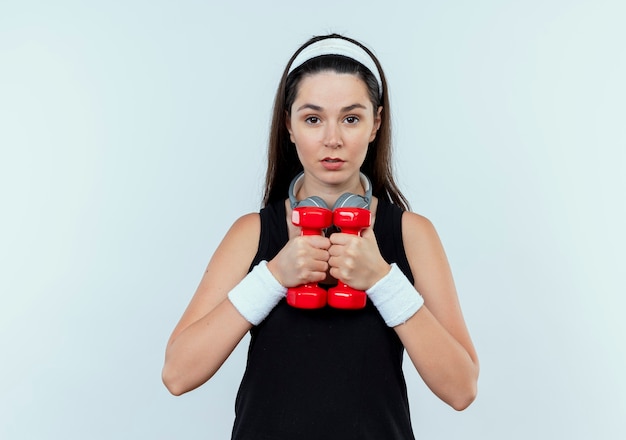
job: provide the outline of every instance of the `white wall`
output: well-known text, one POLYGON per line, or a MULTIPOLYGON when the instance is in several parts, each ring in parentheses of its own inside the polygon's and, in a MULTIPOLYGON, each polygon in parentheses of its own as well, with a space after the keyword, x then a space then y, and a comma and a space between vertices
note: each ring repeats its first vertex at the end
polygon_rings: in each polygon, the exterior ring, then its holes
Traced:
POLYGON ((356 38, 373 48, 383 62, 391 87, 399 181, 415 209, 435 222, 452 264, 466 318, 482 362, 478 400, 464 413, 455 413, 430 394, 409 364, 406 371, 417 438, 522 439, 617 439, 626 436, 626 336, 624 286, 626 128, 626 57, 624 52, 626 7, 620 0, 389 2, 358 1, 276 2, 127 1, 87 2, 67 1, 3 1, 0 6, 0 437, 4 439, 228 439, 236 390, 244 364, 246 347, 242 345, 209 383, 184 397, 171 397, 160 382, 164 345, 220 239, 238 215, 259 209, 271 101, 281 72, 291 53, 310 36, 334 30, 356 38))

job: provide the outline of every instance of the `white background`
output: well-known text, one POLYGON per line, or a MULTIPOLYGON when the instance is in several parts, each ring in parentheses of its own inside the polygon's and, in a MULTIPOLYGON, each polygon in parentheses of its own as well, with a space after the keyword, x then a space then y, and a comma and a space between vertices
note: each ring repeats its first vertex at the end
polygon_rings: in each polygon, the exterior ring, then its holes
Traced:
POLYGON ((449 255, 468 324, 482 363, 478 400, 460 414, 433 397, 409 363, 406 372, 416 437, 431 439, 626 439, 626 336, 624 286, 626 125, 626 6, 621 0, 431 1, 204 2, 200 1, 0 1, 0 439, 227 439, 231 430, 235 393, 246 361, 243 343, 213 379, 203 387, 182 397, 171 397, 159 381, 166 341, 192 294, 215 247, 236 217, 259 208, 272 100, 283 67, 294 50, 311 36, 334 31, 359 39, 374 50, 384 65, 391 89, 398 179, 414 210, 433 220, 449 255))

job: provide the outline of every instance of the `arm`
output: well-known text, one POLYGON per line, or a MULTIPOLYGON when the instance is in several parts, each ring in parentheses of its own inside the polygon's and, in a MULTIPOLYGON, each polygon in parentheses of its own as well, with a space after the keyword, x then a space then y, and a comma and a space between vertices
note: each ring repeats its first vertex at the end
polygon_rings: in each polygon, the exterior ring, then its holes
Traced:
POLYGON ((479 367, 477 356, 469 335, 461 310, 449 265, 442 245, 434 227, 426 218, 413 213, 405 212, 402 221, 405 251, 415 280, 414 286, 424 299, 424 306, 403 324, 396 326, 395 330, 402 341, 415 367, 429 388, 440 398, 457 410, 461 410, 469 406, 476 396, 479 367))
MULTIPOLYGON (((260 233, 260 219, 258 214, 250 214, 237 220, 219 246, 211 260, 193 298, 173 332, 168 343, 162 375, 164 384, 172 394, 179 395, 194 389, 208 381, 228 357, 252 326, 235 307, 228 296, 247 275, 249 266, 257 251, 260 233)), ((277 282, 286 288, 304 283, 323 280, 326 276, 329 240, 321 236, 298 236, 291 239, 267 265, 267 269, 277 282)))
MULTIPOLYGON (((426 218, 406 211, 402 218, 403 242, 408 261, 414 276, 414 291, 402 273, 400 286, 408 285, 410 292, 404 291, 402 296, 421 293, 425 304, 402 324, 392 324, 417 370, 427 385, 437 396, 457 410, 465 409, 475 398, 478 373, 478 360, 463 318, 447 259, 437 233, 431 223, 426 218)), ((382 313, 380 300, 375 300, 371 289, 390 272, 390 265, 381 257, 372 228, 363 231, 361 238, 344 234, 333 234, 331 238, 330 259, 330 274, 357 289, 367 290, 370 297, 382 313)), ((396 309, 393 293, 389 291, 389 284, 375 295, 386 303, 387 310, 396 309)))
POLYGON ((179 395, 196 388, 210 379, 227 358, 251 327, 250 323, 243 318, 227 298, 228 292, 246 276, 250 263, 256 253, 260 232, 260 220, 258 214, 250 214, 237 220, 228 232, 213 256, 192 299, 168 341, 162 374, 163 382, 172 394, 179 395))

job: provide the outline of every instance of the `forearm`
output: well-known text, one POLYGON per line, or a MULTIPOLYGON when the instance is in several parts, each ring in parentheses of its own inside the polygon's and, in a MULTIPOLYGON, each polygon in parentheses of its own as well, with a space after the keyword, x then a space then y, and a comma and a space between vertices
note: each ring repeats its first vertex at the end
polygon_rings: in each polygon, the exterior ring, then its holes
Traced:
POLYGON ((221 366, 244 336, 250 330, 251 325, 237 310, 228 299, 224 300, 205 316, 182 331, 176 338, 171 341, 166 350, 165 362, 162 374, 163 382, 172 394, 179 395, 192 390, 209 380, 221 366))
POLYGON ((426 306, 422 306, 419 311, 404 323, 394 327, 415 367, 429 388, 441 399, 457 410, 463 410, 472 403, 476 396, 479 367, 477 360, 472 358, 468 352, 437 320, 426 306))

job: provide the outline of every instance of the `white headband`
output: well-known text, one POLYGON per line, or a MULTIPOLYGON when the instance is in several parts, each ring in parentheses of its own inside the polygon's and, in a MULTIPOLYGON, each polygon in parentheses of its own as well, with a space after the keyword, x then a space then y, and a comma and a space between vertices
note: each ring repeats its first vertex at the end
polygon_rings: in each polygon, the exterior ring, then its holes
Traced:
POLYGON ((306 62, 316 57, 326 55, 341 55, 352 59, 358 62, 364 66, 373 74, 377 81, 379 89, 379 96, 382 96, 383 87, 380 74, 376 64, 370 55, 361 47, 347 40, 340 38, 327 38, 311 44, 302 50, 293 61, 289 69, 288 74, 306 62))

